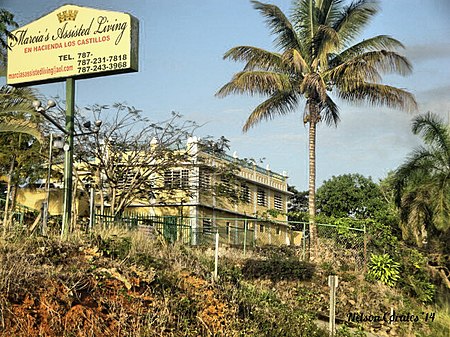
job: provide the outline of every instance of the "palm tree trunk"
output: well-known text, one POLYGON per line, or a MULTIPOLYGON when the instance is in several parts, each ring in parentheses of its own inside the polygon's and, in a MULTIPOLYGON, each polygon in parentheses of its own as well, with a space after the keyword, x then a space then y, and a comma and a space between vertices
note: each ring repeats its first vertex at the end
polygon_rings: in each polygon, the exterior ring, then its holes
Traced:
POLYGON ((316 218, 315 220, 316 212, 315 194, 316 184, 316 134, 317 124, 319 119, 319 115, 316 111, 317 109, 314 103, 310 103, 309 106, 309 196, 308 201, 309 217, 310 239, 310 244, 312 247, 312 254, 315 259, 318 255, 317 246, 317 235, 316 218))

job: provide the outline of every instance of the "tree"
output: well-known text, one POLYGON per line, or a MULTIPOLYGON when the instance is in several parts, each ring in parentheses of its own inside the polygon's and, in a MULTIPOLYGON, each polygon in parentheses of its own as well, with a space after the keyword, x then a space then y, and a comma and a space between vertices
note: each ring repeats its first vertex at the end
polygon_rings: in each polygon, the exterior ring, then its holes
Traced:
MULTIPOLYGON (((173 113, 169 119, 160 123, 153 123, 141 115, 141 111, 133 107, 118 103, 112 106, 96 105, 85 108, 95 119, 103 121, 100 131, 94 134, 78 137, 75 147, 76 160, 82 162, 91 174, 91 178, 96 181, 97 189, 101 192, 102 208, 106 197, 110 206, 111 215, 120 215, 130 203, 136 199, 147 200, 153 199, 156 191, 159 186, 159 179, 164 176, 164 171, 182 161, 187 159, 187 153, 178 151, 186 138, 190 136, 195 128, 194 124, 188 123, 178 123, 180 118, 179 114, 173 113)), ((78 124, 83 124, 83 120, 78 124)))
POLYGON ((299 191, 293 186, 288 186, 288 191, 292 193, 288 203, 288 221, 304 221, 307 219, 308 205, 308 191, 299 191))
POLYGON ((429 112, 413 119, 412 132, 422 138, 424 145, 417 148, 409 155, 404 163, 395 171, 394 182, 396 194, 396 203, 400 210, 404 238, 413 238, 420 247, 426 241, 429 231, 437 230, 444 233, 449 231, 450 227, 450 131, 448 126, 436 115, 429 112))
POLYGON ((25 133, 32 136, 42 144, 45 139, 39 124, 40 120, 36 115, 36 111, 32 107, 31 102, 37 98, 37 93, 32 89, 27 87, 21 88, 16 88, 6 85, 0 87, 0 133, 10 132, 21 133, 25 133))
MULTIPOLYGON (((194 122, 183 120, 180 114, 173 112, 167 120, 159 122, 153 122, 142 116, 141 111, 133 107, 118 102, 112 106, 98 105, 87 107, 86 111, 96 120, 103 120, 99 133, 78 137, 75 147, 76 161, 81 162, 90 173, 91 178, 100 194, 102 209, 107 199, 110 209, 111 215, 121 215, 132 202, 141 201, 151 204, 156 201, 165 203, 175 195, 180 196, 180 191, 187 195, 193 194, 195 188, 187 177, 181 176, 180 169, 197 167, 204 165, 196 155, 200 150, 218 157, 227 149, 227 140, 223 137, 216 141, 206 138, 202 140, 197 140, 192 136, 198 127, 194 122), (170 170, 178 171, 178 176, 170 170)), ((219 183, 210 187, 216 193, 221 195, 230 190, 234 191, 232 177, 235 168, 232 164, 223 165, 211 169, 210 173, 219 177, 219 183)), ((82 118, 77 123, 79 127, 87 121, 82 118)), ((228 197, 232 198, 235 194, 229 193, 228 197)), ((189 178, 194 178, 191 172, 189 178)))
POLYGON ((338 176, 334 176, 330 179, 326 181, 317 189, 317 207, 320 213, 327 216, 340 217, 353 217, 361 219, 375 218, 378 213, 387 209, 387 204, 383 198, 382 192, 377 184, 373 182, 371 178, 367 178, 360 174, 346 174, 338 176))
POLYGON ((303 122, 309 125, 309 218, 311 229, 311 239, 315 247, 316 237, 315 217, 316 213, 315 198, 316 170, 316 126, 322 120, 329 125, 336 125, 339 120, 339 111, 337 105, 330 95, 332 91, 336 97, 351 103, 365 102, 376 106, 380 105, 407 110, 417 109, 415 99, 409 92, 381 83, 381 75, 386 73, 409 74, 412 68, 408 60, 394 51, 404 46, 394 38, 384 35, 376 36, 350 45, 378 11, 378 2, 369 0, 354 1, 347 6, 341 0, 296 0, 293 4, 290 20, 277 6, 252 0, 255 9, 261 12, 275 37, 275 46, 280 52, 272 52, 251 46, 237 46, 224 53, 224 59, 246 62, 243 71, 239 72, 217 92, 217 96, 222 97, 232 94, 264 95, 268 98, 255 108, 248 118, 243 128, 246 131, 261 121, 271 119, 279 115, 284 115, 297 110, 301 102, 305 103, 303 122))
POLYGON ((18 24, 14 20, 14 15, 6 10, 4 9, 0 9, 0 75, 4 75, 7 57, 7 51, 8 47, 7 38, 11 38, 15 39, 15 36, 11 32, 11 28, 17 28, 18 24))
POLYGON ((40 126, 40 120, 36 115, 31 105, 31 101, 36 98, 36 94, 32 89, 26 88, 17 89, 7 86, 0 87, 0 133, 2 133, 0 140, 0 173, 8 176, 5 199, 6 198, 3 217, 3 233, 6 234, 10 223, 12 214, 11 210, 15 208, 16 192, 19 183, 36 178, 39 171, 40 171, 43 158, 40 154, 41 145, 43 141, 43 135, 40 126))

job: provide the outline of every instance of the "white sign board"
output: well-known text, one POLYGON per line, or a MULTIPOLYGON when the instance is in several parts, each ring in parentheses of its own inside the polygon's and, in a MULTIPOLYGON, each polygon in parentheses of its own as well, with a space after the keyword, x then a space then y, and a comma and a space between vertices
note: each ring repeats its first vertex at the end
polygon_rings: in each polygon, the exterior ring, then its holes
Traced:
POLYGON ((93 77, 138 70, 138 20, 129 14, 119 12, 107 11, 72 5, 65 5, 29 24, 19 28, 12 32, 14 38, 8 38, 8 46, 7 83, 11 85, 21 84, 25 85, 63 80, 68 77, 93 77))

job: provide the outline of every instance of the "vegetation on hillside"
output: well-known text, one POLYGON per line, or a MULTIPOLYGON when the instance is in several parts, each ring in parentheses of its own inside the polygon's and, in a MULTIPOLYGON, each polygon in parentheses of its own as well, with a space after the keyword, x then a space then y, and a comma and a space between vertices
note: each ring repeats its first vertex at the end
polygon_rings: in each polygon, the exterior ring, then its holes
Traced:
POLYGON ((197 248, 168 244, 158 238, 111 228, 107 231, 97 231, 91 235, 73 235, 68 242, 49 238, 14 236, 0 242, 0 336, 223 336, 328 336, 328 333, 318 327, 319 319, 327 320, 329 290, 326 277, 331 273, 339 275, 337 306, 338 323, 347 322, 338 329, 338 336, 364 336, 363 330, 376 332, 382 336, 445 336, 445 321, 450 314, 431 305, 424 305, 398 288, 367 280, 360 272, 343 265, 338 268, 326 263, 317 265, 301 261, 293 247, 277 247, 248 251, 246 257, 237 249, 220 249, 219 278, 215 283, 211 277, 214 260, 213 251, 207 248, 197 248), (426 322, 422 319, 414 324, 398 322, 394 324, 350 321, 348 314, 358 312, 381 314, 389 311, 394 302, 398 315, 407 313, 418 315, 422 312, 436 312, 434 322, 426 322))
POLYGON ((209 336, 243 336, 247 335, 292 336, 327 336, 313 322, 314 316, 293 303, 291 299, 280 297, 275 290, 257 283, 266 275, 275 282, 288 278, 293 283, 296 279, 311 280, 315 268, 308 263, 289 258, 284 259, 285 263, 280 265, 274 259, 262 260, 256 257, 247 261, 240 256, 224 258, 221 264, 219 282, 211 282, 211 265, 214 257, 207 252, 180 246, 172 246, 156 239, 151 240, 141 234, 110 230, 106 233, 97 233, 89 237, 71 238, 70 242, 62 242, 50 239, 34 238, 2 241, 0 247, 0 336, 209 336), (276 273, 272 269, 275 265, 278 269, 276 273))

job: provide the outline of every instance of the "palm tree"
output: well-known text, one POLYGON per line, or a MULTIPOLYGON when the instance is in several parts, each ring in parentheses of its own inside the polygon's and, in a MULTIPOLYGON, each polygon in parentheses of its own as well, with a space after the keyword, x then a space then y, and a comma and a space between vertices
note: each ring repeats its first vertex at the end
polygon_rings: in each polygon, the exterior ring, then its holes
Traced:
POLYGON ((8 46, 7 39, 16 37, 11 33, 10 28, 17 28, 18 24, 14 20, 14 15, 6 10, 4 9, 0 9, 0 75, 4 75, 5 68, 7 57, 7 52, 8 46))
POLYGON ((235 74, 233 78, 218 91, 216 95, 222 97, 232 94, 258 94, 268 97, 252 111, 243 128, 244 132, 263 120, 267 120, 296 111, 300 104, 304 104, 304 123, 309 125, 309 218, 312 244, 316 247, 315 204, 316 154, 316 126, 322 120, 329 125, 336 125, 339 121, 339 111, 337 105, 330 95, 332 91, 334 96, 350 103, 364 102, 377 106, 381 105, 404 110, 416 110, 416 101, 409 92, 381 83, 381 75, 386 73, 409 74, 412 68, 408 60, 394 51, 404 46, 394 38, 384 35, 375 36, 352 45, 350 44, 378 11, 378 1, 358 0, 345 7, 343 0, 298 0, 293 2, 292 12, 289 20, 277 6, 252 0, 255 9, 262 13, 271 32, 275 36, 274 43, 279 52, 272 52, 252 46, 237 46, 224 53, 224 59, 246 62, 243 70, 235 74))
POLYGON ((402 165, 395 171, 395 179, 396 203, 400 210, 404 237, 413 236, 419 246, 427 239, 427 229, 435 229, 444 232, 450 229, 450 130, 436 114, 428 113, 414 118, 412 128, 413 133, 422 137, 424 144, 413 151, 402 165))
POLYGON ((3 217, 3 235, 6 235, 12 215, 11 210, 14 206, 14 199, 11 208, 9 204, 14 172, 17 171, 16 162, 17 156, 20 151, 20 146, 22 142, 22 134, 27 134, 34 137, 41 145, 44 141, 44 136, 39 123, 39 118, 36 114, 36 112, 32 106, 31 102, 37 98, 36 93, 33 89, 25 87, 23 88, 15 88, 5 85, 0 88, 0 132, 5 134, 1 136, 2 144, 0 154, 0 167, 6 171, 8 178, 6 194, 6 199, 3 217))
POLYGON ((36 112, 30 103, 37 98, 36 93, 33 89, 27 87, 21 88, 16 88, 6 85, 1 87, 0 88, 0 133, 10 132, 21 133, 25 133, 30 135, 37 139, 40 143, 44 143, 44 137, 42 131, 39 126, 36 119, 36 112))

